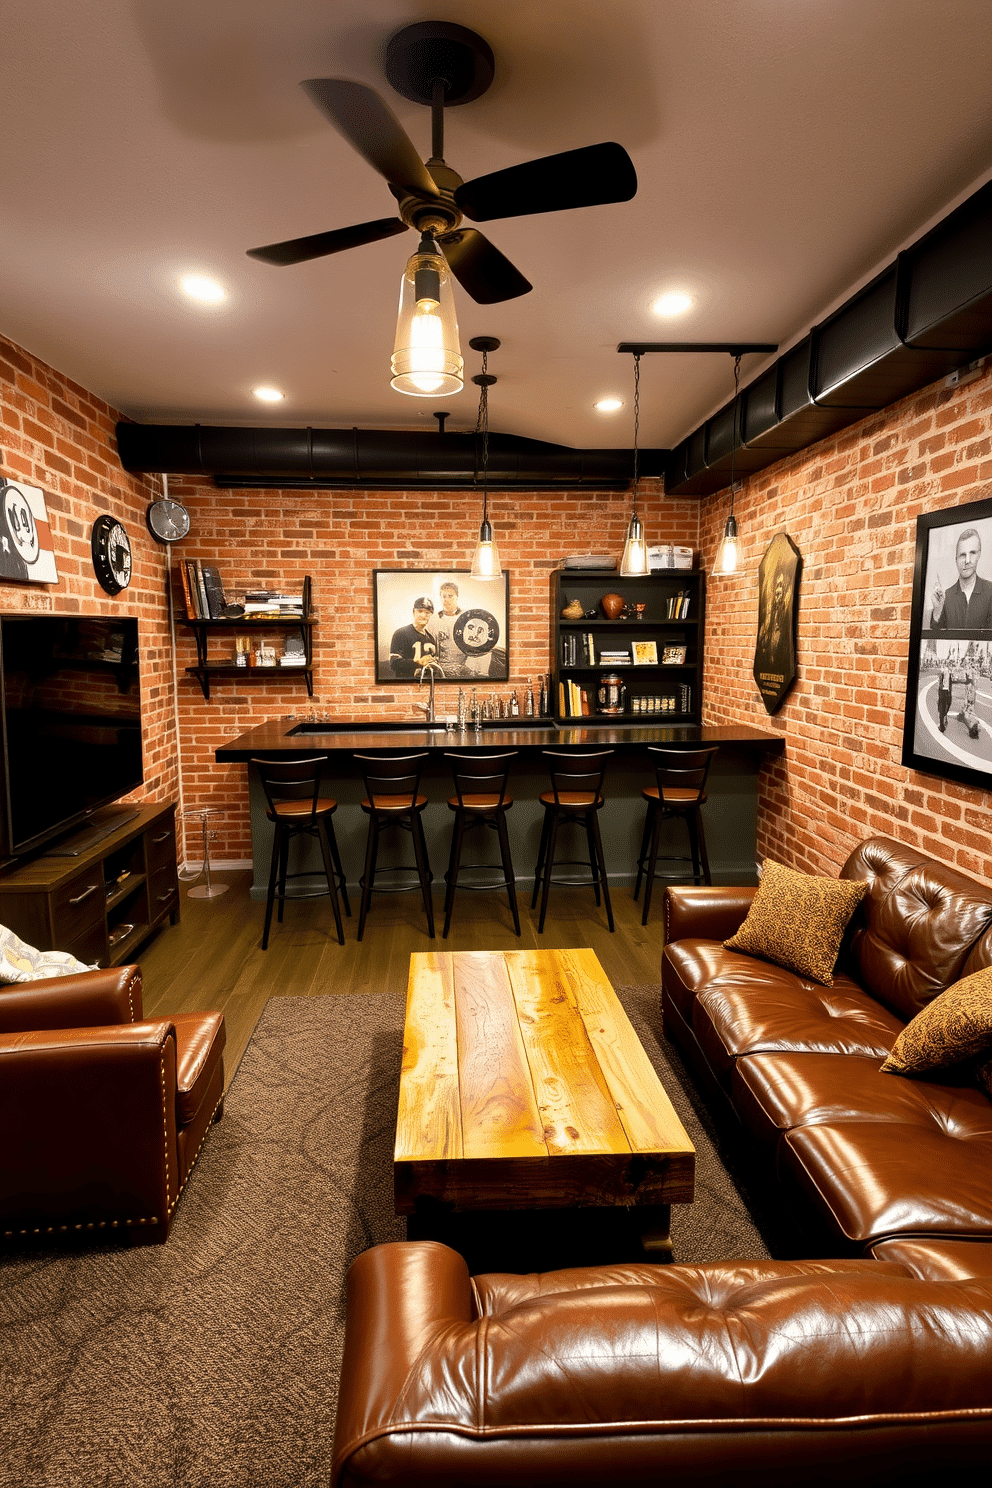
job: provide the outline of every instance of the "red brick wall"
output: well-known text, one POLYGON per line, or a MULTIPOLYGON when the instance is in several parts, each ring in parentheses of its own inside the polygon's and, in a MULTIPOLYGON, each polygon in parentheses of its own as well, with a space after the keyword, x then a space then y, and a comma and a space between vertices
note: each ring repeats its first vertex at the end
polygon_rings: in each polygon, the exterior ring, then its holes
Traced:
MULTIPOLYGON (((417 695, 412 685, 375 686, 371 573, 376 568, 468 569, 481 516, 479 498, 471 493, 221 491, 205 480, 172 480, 169 491, 187 503, 192 519, 191 537, 181 545, 182 556, 216 562, 229 592, 253 583, 296 590, 310 573, 318 624, 314 631, 315 699, 311 706, 302 680, 254 673, 250 682, 227 678, 212 684, 210 702, 203 701, 196 681, 183 676, 179 686, 186 805, 218 805, 228 810, 220 858, 248 858, 250 847, 245 767, 217 765, 212 756, 216 746, 262 721, 315 708, 346 717, 410 717, 417 695)), ((549 574, 569 552, 620 553, 629 512, 627 492, 501 493, 491 495, 490 510, 503 564, 511 574, 510 682, 494 688, 504 694, 549 670, 549 574)), ((646 482, 641 507, 649 539, 696 546, 699 502, 664 500, 656 482, 646 482)), ((179 646, 181 670, 196 660, 191 632, 181 627, 179 646)), ((452 709, 457 689, 438 684, 443 707, 452 709)))
MULTIPOLYGON (((939 383, 746 480, 735 503, 745 557, 744 571, 732 577, 711 577, 708 584, 705 720, 714 723, 749 723, 784 735, 785 754, 762 772, 758 851, 806 872, 834 872, 857 842, 872 834, 887 835, 992 882, 992 795, 907 769, 900 765, 917 516, 992 495, 992 363, 980 379, 956 391, 939 383), (803 555, 798 624, 798 678, 779 713, 769 718, 751 677, 757 622, 757 567, 769 540, 784 527, 803 555)), ((699 540, 704 566, 711 569, 729 505, 726 491, 703 502, 699 540)))
POLYGON ((114 453, 113 430, 117 415, 104 402, 0 336, 0 473, 43 489, 54 540, 59 582, 52 585, 0 582, 0 610, 133 616, 139 620, 145 787, 129 799, 176 800, 178 790, 177 754, 173 706, 172 669, 165 587, 166 559, 145 528, 144 512, 158 482, 124 474, 114 453), (135 574, 129 587, 115 598, 106 594, 96 581, 89 552, 92 523, 103 512, 122 520, 131 540, 135 574))

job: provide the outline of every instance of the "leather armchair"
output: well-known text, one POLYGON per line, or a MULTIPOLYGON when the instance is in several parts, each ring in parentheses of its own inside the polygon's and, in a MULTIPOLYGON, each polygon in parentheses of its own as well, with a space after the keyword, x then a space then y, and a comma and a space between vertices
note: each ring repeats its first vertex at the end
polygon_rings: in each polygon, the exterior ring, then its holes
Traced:
POLYGON ((143 1020, 140 967, 132 965, 0 988, 0 1130, 3 1134, 3 1160, 0 1166, 0 1234, 7 1244, 109 1231, 138 1244, 166 1239, 178 1200, 211 1123, 221 1115, 224 1085, 222 1053, 225 1041, 224 1015, 217 1012, 177 1014, 157 1019, 143 1020))

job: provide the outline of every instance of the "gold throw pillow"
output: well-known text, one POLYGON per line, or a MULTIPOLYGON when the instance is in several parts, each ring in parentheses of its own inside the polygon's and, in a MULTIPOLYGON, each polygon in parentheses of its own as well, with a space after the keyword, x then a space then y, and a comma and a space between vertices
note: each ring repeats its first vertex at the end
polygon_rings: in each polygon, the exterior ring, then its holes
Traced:
MULTIPOLYGON (((916 1015, 900 1033, 881 1069, 898 1074, 910 1074, 949 1066, 992 1053, 992 966, 964 977, 939 995, 916 1015)), ((981 1068, 975 1073, 979 1083, 984 1084, 981 1068)), ((986 1081, 992 1071, 985 1070, 986 1081)))
POLYGON ((830 985, 844 932, 857 905, 868 891, 867 882, 812 877, 778 864, 766 861, 755 898, 743 924, 732 938, 724 942, 725 947, 773 962, 824 985, 830 985))

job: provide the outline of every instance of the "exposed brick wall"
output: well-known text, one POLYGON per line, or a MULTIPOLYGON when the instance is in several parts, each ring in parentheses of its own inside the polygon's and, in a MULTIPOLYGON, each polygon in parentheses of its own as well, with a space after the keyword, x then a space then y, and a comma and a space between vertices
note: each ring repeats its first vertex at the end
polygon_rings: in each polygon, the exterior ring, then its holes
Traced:
POLYGON ((172 668, 165 586, 167 561, 147 530, 144 518, 147 503, 157 492, 157 481, 126 475, 114 454, 113 430, 117 415, 103 401, 0 336, 0 473, 44 489, 60 581, 52 585, 0 582, 0 610, 132 616, 139 620, 144 772, 145 786, 128 799, 175 800, 179 789, 173 703, 172 668), (131 539, 134 569, 131 585, 117 597, 107 595, 96 581, 90 557, 90 535, 94 519, 104 511, 121 520, 131 539))
MULTIPOLYGON (((887 835, 992 882, 992 795, 904 768, 900 765, 917 516, 992 496, 992 363, 979 380, 958 391, 937 384, 746 480, 735 504, 745 556, 744 571, 732 577, 710 577, 708 588, 704 718, 711 723, 746 723, 780 733, 786 740, 785 755, 762 771, 758 852, 807 872, 834 872, 857 842, 872 834, 887 835), (798 630, 798 678, 780 711, 769 718, 751 677, 757 622, 757 567, 769 540, 784 528, 803 554, 798 630)), ((704 566, 711 570, 728 508, 728 492, 702 502, 699 542, 704 566)))
MULTIPOLYGON (((192 632, 180 627, 179 654, 185 804, 223 806, 227 814, 220 857, 247 858, 250 848, 245 767, 217 765, 212 756, 218 744, 266 720, 317 707, 321 712, 356 718, 409 716, 418 697, 412 685, 375 686, 371 572, 376 569, 467 569, 481 517, 480 499, 472 493, 221 491, 205 480, 172 479, 170 489, 191 510, 192 534, 181 546, 182 556, 217 562, 228 592, 252 583, 296 590, 310 573, 318 624, 314 631, 315 699, 311 706, 302 679, 255 673, 250 681, 223 678, 211 686, 211 701, 204 702, 196 682, 181 671, 196 660, 192 632)), ((490 511, 504 567, 510 571, 510 682, 494 686, 502 695, 549 670, 549 574, 569 552, 620 553, 630 512, 627 492, 505 493, 491 493, 490 511)), ((665 500, 656 481, 647 481, 640 505, 649 539, 696 546, 699 502, 665 500)), ((437 683, 443 707, 453 707, 457 687, 437 683)))

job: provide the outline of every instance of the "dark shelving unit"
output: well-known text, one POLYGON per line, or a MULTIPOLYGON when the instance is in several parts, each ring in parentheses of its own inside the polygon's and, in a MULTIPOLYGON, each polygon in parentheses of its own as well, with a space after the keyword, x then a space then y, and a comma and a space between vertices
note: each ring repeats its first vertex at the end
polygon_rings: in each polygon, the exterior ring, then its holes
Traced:
POLYGON ((186 674, 197 677, 205 699, 209 700, 211 679, 235 677, 242 681, 255 681, 304 677, 309 697, 313 697, 313 666, 312 631, 317 622, 311 615, 312 582, 309 575, 304 578, 301 599, 302 616, 272 616, 205 619, 184 618, 181 623, 194 631, 197 650, 197 665, 186 668, 186 674), (244 667, 231 662, 210 662, 209 657, 209 637, 222 633, 250 634, 261 630, 299 631, 304 649, 304 664, 300 666, 244 667))
POLYGON ((577 716, 562 708, 560 684, 572 682, 588 693, 591 719, 609 718, 610 723, 699 723, 701 718, 704 618, 704 575, 698 570, 672 569, 632 579, 613 573, 582 570, 556 570, 551 581, 552 700, 555 717, 563 723, 577 716), (600 678, 613 671, 627 687, 626 709, 622 715, 603 715, 596 706, 600 678), (658 664, 638 665, 599 661, 602 649, 630 648, 634 641, 653 641, 657 648, 658 664), (603 595, 619 594, 632 611, 635 604, 645 604, 643 618, 606 619, 600 605, 603 595), (634 699, 674 696, 676 708, 643 712, 634 707, 634 699), (662 664, 665 645, 686 647, 685 664, 662 664), (687 614, 680 618, 669 617, 669 605, 680 593, 688 596, 687 614), (561 611, 577 599, 582 606, 584 618, 564 619, 561 611), (591 664, 585 655, 586 635, 591 635, 595 660, 591 664), (683 687, 688 688, 688 708, 680 708, 683 687), (578 659, 574 662, 565 659, 573 645, 578 659))

